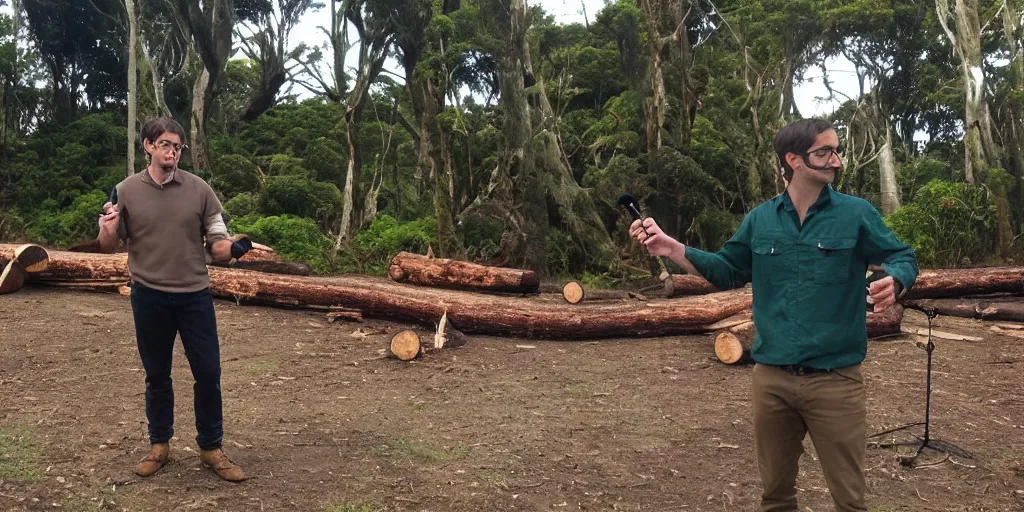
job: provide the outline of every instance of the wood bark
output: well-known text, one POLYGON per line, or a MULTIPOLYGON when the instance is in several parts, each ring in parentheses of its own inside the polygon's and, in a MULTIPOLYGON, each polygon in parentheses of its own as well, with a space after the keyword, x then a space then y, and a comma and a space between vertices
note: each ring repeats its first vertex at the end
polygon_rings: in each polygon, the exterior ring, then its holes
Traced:
POLYGON ((27 277, 27 273, 20 263, 16 260, 12 259, 4 265, 2 273, 0 273, 0 295, 10 294, 21 290, 25 283, 27 277))
POLYGON ((1024 267, 994 267, 990 268, 925 270, 920 272, 915 284, 902 299, 904 300, 945 298, 1004 293, 1024 294, 1024 267))
POLYGON ((878 161, 880 177, 880 188, 883 214, 888 215, 900 209, 899 189, 896 178, 896 161, 892 144, 892 130, 888 118, 880 117, 881 121, 885 124, 885 130, 878 156, 878 161))
MULTIPOLYGON (((697 297, 629 303, 569 305, 564 302, 425 288, 395 283, 386 279, 364 276, 313 277, 264 274, 241 270, 210 267, 211 290, 215 296, 239 301, 258 301, 284 307, 337 307, 362 310, 366 316, 417 321, 431 326, 447 312, 447 318, 465 334, 473 333, 559 339, 631 338, 705 332, 704 327, 751 308, 752 295, 742 290, 715 293, 697 297)), ((84 279, 95 281, 125 281, 129 279, 126 254, 107 255, 50 251, 50 267, 32 279, 44 285, 48 281, 65 282, 84 279)), ((0 264, 5 264, 14 246, 0 244, 0 264)))
POLYGON ((915 307, 932 308, 940 315, 986 320, 1023 322, 1024 318, 1024 298, 1012 297, 1000 297, 988 299, 940 299, 913 301, 907 304, 915 307))
POLYGON ((699 295, 717 292, 718 290, 712 284, 702 277, 693 275, 672 274, 669 279, 664 280, 664 288, 666 297, 677 297, 691 295, 699 295))
POLYGON ((520 293, 533 293, 539 291, 539 278, 536 272, 529 270, 502 268, 475 264, 469 262, 439 258, 431 258, 406 252, 400 252, 390 261, 389 276, 397 282, 453 289, 474 290, 520 293))

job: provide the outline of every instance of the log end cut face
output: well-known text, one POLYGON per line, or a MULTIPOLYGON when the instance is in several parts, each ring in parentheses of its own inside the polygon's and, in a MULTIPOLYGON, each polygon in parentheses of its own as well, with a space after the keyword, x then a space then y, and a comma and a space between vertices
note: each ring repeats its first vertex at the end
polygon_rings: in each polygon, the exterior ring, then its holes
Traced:
POLYGON ((398 333, 391 339, 390 350, 393 356, 403 361, 409 361, 414 359, 420 355, 421 349, 421 340, 416 332, 410 330, 406 330, 398 333))
POLYGON ((26 277, 26 272, 20 263, 16 260, 12 260, 7 263, 0 275, 0 295, 9 294, 19 291, 24 285, 26 277))
POLYGON ((46 271, 49 265, 49 257, 47 251, 38 245, 30 244, 24 244, 15 249, 14 257, 21 265, 25 272, 32 274, 38 273, 46 271))

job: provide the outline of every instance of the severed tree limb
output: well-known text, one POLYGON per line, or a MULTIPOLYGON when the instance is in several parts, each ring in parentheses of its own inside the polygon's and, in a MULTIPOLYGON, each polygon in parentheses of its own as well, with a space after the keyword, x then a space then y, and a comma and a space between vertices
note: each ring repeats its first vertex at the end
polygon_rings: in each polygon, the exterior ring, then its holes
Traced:
POLYGON ((1011 321, 1019 322, 1024 321, 1024 298, 1012 297, 999 297, 987 299, 940 299, 911 301, 907 304, 927 308, 933 308, 939 315, 943 315, 984 320, 1011 321))
POLYGON ((533 271, 481 265, 452 259, 432 258, 401 251, 392 259, 389 270, 390 277, 397 282, 454 289, 524 293, 533 293, 538 291, 540 282, 537 273, 533 271))

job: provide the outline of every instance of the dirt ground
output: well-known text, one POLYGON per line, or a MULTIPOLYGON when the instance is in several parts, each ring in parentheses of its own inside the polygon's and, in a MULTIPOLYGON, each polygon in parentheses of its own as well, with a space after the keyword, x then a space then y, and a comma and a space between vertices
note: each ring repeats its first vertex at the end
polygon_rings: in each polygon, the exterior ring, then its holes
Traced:
MULTIPOLYGON (((0 510, 237 510, 386 511, 756 510, 760 489, 752 445, 749 367, 727 367, 714 360, 711 335, 593 342, 565 342, 470 336, 467 346, 445 350, 409 364, 381 357, 382 350, 395 331, 412 327, 427 335, 426 328, 382 321, 328 323, 323 313, 269 309, 216 301, 222 347, 226 451, 253 478, 241 484, 224 483, 200 465, 194 439, 191 376, 179 342, 175 355, 176 431, 170 464, 155 476, 141 481, 130 470, 147 451, 144 384, 127 297, 27 287, 17 294, 0 297, 0 510)), ((908 470, 897 459, 915 448, 868 448, 869 510, 1024 511, 1024 339, 996 335, 982 322, 939 317, 935 325, 944 331, 983 336, 983 342, 936 341, 933 380, 932 436, 971 451, 975 457, 946 460, 927 450, 918 462, 939 464, 908 470)), ((869 434, 924 419, 925 352, 905 338, 870 343, 867 362, 869 434)), ((809 439, 798 482, 802 511, 834 510, 809 439)), ((882 439, 911 442, 924 428, 914 427, 882 439)), ((925 326, 924 315, 908 311, 904 326, 925 326)))

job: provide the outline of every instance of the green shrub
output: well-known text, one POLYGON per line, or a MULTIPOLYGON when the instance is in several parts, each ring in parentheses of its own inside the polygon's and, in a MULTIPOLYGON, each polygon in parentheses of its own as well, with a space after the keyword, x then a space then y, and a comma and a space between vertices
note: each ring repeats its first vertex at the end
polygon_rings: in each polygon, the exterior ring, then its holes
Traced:
POLYGON ((237 195, 225 203, 223 207, 231 217, 244 217, 250 215, 260 213, 261 204, 260 197, 254 193, 246 192, 237 195))
POLYGON ((369 227, 358 233, 353 240, 353 249, 361 263, 364 272, 375 274, 386 274, 391 258, 399 252, 404 251, 425 255, 429 246, 437 247, 437 228, 435 219, 428 217, 409 222, 402 223, 389 215, 378 215, 369 227))
POLYGON ((334 270, 327 253, 332 247, 332 241, 322 233, 316 223, 311 219, 288 215, 264 217, 250 215, 230 220, 230 229, 231 233, 244 233, 249 235, 253 241, 273 247, 285 260, 307 263, 315 273, 327 273, 334 270))
POLYGON ((103 205, 107 198, 107 193, 100 190, 96 190, 77 197, 67 209, 58 209, 56 200, 51 199, 44 201, 38 214, 27 231, 28 238, 34 242, 52 246, 65 247, 93 239, 97 236, 99 214, 103 205))
POLYGON ((267 179, 262 198, 265 212, 270 215, 290 215, 315 219, 320 222, 322 226, 329 226, 331 221, 341 214, 342 204, 342 194, 334 184, 314 181, 298 176, 273 176, 267 179))
POLYGON ((885 221, 897 236, 915 249, 920 267, 946 267, 967 266, 981 262, 992 255, 995 238, 996 207, 987 197, 984 189, 941 180, 933 180, 918 191, 912 203, 906 205, 887 217, 885 221))

